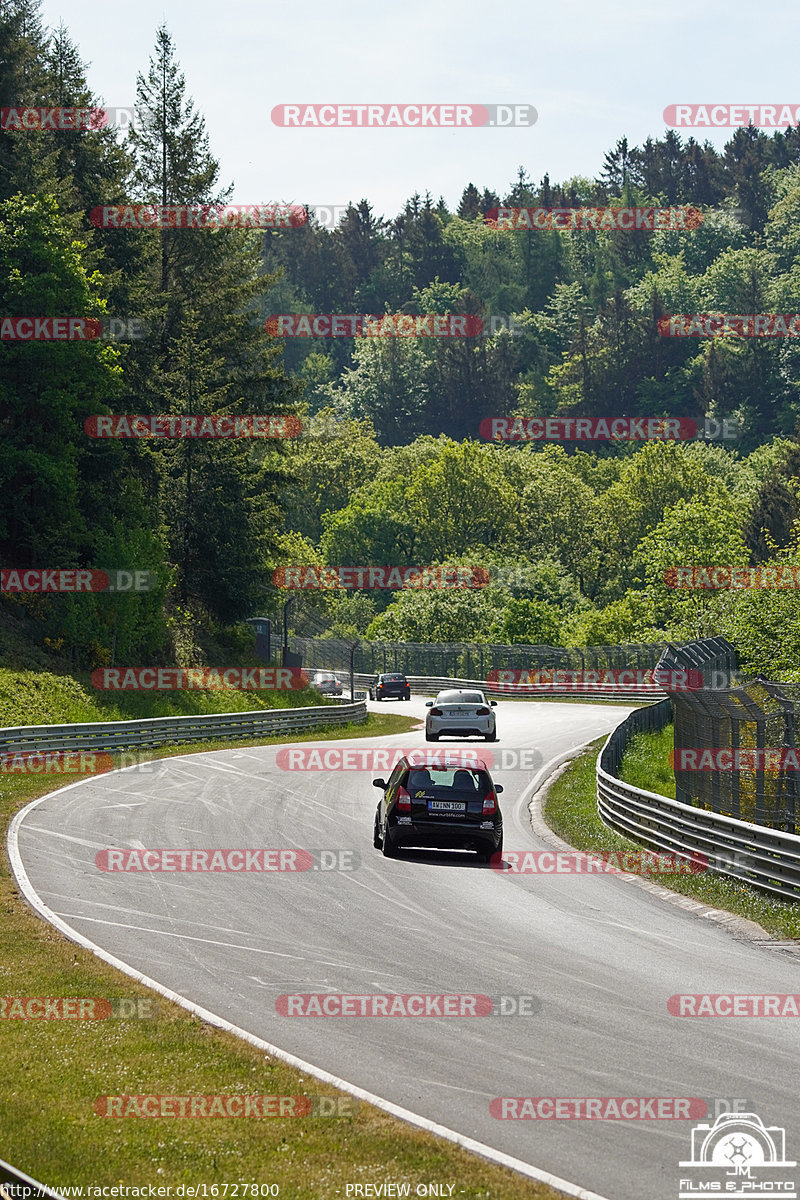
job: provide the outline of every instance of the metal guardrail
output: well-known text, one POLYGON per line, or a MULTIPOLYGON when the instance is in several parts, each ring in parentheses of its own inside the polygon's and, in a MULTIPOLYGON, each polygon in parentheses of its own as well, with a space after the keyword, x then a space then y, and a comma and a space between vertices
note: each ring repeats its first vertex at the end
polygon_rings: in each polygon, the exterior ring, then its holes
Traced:
POLYGON ((711 870, 765 890, 787 899, 800 899, 800 836, 771 829, 682 803, 623 782, 616 775, 629 740, 636 733, 663 729, 671 717, 671 701, 666 700, 634 712, 613 731, 598 756, 596 770, 598 812, 604 823, 618 832, 657 850, 705 857, 711 870))
POLYGON ((304 708, 225 713, 195 716, 151 718, 103 723, 39 725, 0 728, 0 753, 37 753, 82 751, 111 751, 222 738, 254 737, 264 734, 285 733, 345 724, 366 719, 366 702, 344 702, 329 706, 312 706, 304 708))

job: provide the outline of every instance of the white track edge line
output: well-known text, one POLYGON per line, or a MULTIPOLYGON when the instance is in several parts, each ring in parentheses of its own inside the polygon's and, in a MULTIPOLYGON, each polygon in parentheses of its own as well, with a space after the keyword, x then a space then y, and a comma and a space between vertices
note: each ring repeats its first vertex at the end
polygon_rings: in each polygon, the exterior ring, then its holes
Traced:
MULTIPOLYGON (((3 1160, 0 1160, 0 1168, 4 1169, 17 1176, 19 1181, 26 1183, 30 1187, 38 1188, 44 1196, 57 1197, 61 1200, 66 1200, 57 1191, 39 1182, 17 1168, 3 1160)), ((13 1183, 0 1181, 0 1195, 9 1200, 16 1200, 13 1193, 9 1193, 4 1189, 9 1186, 17 1187, 17 1180, 13 1183)))
POLYGON ((407 1123, 451 1142, 494 1163, 545 1184, 577 1200, 605 1200, 609 1199, 432 1121, 423 1116, 367 1091, 248 1032, 143 974, 127 963, 106 951, 66 923, 42 901, 29 879, 19 852, 18 833, 25 816, 42 802, 92 780, 80 780, 35 799, 13 816, 7 837, 7 848, 13 873, 26 900, 40 916, 72 941, 80 945, 111 966, 192 1013, 208 1023, 241 1039, 300 1070, 378 1108, 407 1123))

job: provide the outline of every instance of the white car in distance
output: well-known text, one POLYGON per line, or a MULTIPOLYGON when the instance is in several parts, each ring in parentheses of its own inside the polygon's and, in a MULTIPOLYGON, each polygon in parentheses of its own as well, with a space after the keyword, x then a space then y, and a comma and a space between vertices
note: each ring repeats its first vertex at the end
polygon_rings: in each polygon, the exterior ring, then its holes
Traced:
POLYGON ((425 725, 426 741, 438 741, 441 736, 478 736, 489 742, 495 742, 497 738, 495 714, 491 710, 496 707, 496 701, 488 701, 482 691, 469 689, 459 690, 452 689, 439 692, 435 700, 426 702, 428 712, 425 725))

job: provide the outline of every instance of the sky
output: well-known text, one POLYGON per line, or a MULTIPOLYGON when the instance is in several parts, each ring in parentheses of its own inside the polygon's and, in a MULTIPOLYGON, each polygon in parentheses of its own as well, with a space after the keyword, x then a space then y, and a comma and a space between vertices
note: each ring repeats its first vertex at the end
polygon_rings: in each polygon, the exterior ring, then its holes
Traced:
MULTIPOLYGON (((135 104, 137 73, 146 73, 160 23, 167 23, 190 95, 205 118, 212 152, 221 164, 221 183, 234 185, 230 203, 297 202, 338 207, 367 198, 377 215, 394 216, 414 192, 443 198, 453 210, 468 182, 504 195, 522 165, 535 182, 599 175, 605 154, 625 135, 632 146, 665 135, 664 110, 669 104, 788 104, 800 109, 797 50, 800 39, 800 9, 795 0, 772 0, 769 7, 739 0, 648 0, 507 0, 503 3, 354 0, 345 5, 311 0, 280 4, 249 0, 137 0, 136 5, 92 5, 83 0, 43 0, 43 20, 51 29, 63 22, 88 66, 89 85, 104 104, 123 108, 135 104), (276 104, 346 104, 528 104, 539 114, 533 126, 505 128, 282 128, 270 116, 276 104)), ((732 128, 682 131, 722 148, 732 128)))

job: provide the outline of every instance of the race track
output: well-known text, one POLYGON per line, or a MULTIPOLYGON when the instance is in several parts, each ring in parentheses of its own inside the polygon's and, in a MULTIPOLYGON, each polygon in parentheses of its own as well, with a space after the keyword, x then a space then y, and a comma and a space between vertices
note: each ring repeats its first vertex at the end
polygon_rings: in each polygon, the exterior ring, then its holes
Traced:
MULTIPOLYGON (((795 959, 736 938, 725 929, 610 875, 509 875, 478 864, 471 853, 411 852, 389 861, 372 847, 372 819, 379 793, 371 786, 372 772, 284 771, 276 767, 277 746, 190 755, 95 779, 43 798, 27 809, 18 829, 18 852, 32 889, 68 926, 137 970, 238 1026, 345 1080, 452 1129, 613 1200, 677 1200, 681 1160, 688 1158, 691 1121, 502 1121, 489 1115, 495 1096, 746 1098, 767 1124, 787 1127, 787 1157, 800 1157, 800 1105, 796 1083, 797 1023, 789 1019, 678 1019, 667 1012, 667 998, 677 992, 800 992, 795 959), (357 852, 357 869, 273 873, 107 873, 96 868, 95 854, 107 848, 255 848, 337 849, 357 852), (470 1017, 289 1017, 275 1014, 279 994, 308 992, 533 994, 534 1015, 470 1017)), ((630 710, 618 706, 503 701, 497 706, 499 742, 486 750, 533 749, 534 770, 494 770, 503 793, 506 850, 545 846, 531 832, 527 809, 532 780, 569 751, 611 730, 630 710)), ((424 746, 421 734, 320 745, 424 746)), ((425 701, 416 698, 368 707, 422 717, 425 701)))

